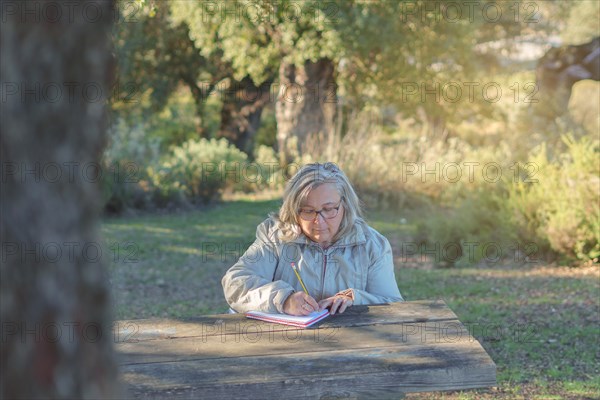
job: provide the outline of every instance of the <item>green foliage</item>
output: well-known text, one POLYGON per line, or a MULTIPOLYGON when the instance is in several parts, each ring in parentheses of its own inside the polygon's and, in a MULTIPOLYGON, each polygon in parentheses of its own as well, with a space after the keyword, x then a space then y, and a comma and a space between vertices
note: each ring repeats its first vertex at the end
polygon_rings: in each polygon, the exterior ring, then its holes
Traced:
POLYGON ((334 23, 323 10, 323 5, 314 0, 303 1, 299 3, 290 1, 274 2, 262 0, 221 0, 205 4, 185 1, 170 3, 174 21, 187 23, 190 27, 190 34, 201 50, 201 54, 207 58, 219 53, 223 53, 223 59, 231 64, 234 70, 233 77, 238 81, 249 75, 257 86, 265 81, 278 67, 280 62, 302 64, 309 59, 315 61, 320 58, 335 58, 335 51, 341 47, 341 38, 332 27, 334 23))
MULTIPOLYGON (((439 124, 467 119, 475 113, 488 116, 494 116, 493 106, 478 95, 476 101, 423 101, 421 94, 425 85, 443 85, 449 82, 479 81, 488 66, 477 49, 477 44, 514 37, 530 26, 521 19, 511 15, 509 8, 515 6, 509 2, 500 2, 504 12, 500 19, 492 23, 483 17, 482 8, 485 4, 478 4, 472 14, 464 11, 448 22, 448 13, 454 14, 443 2, 416 1, 412 2, 343 0, 323 2, 313 0, 300 2, 286 1, 275 2, 264 0, 221 0, 208 3, 183 2, 171 2, 171 11, 174 21, 186 23, 190 28, 190 34, 205 59, 218 54, 232 66, 234 79, 239 80, 248 75, 259 85, 278 71, 281 63, 301 66, 308 60, 330 59, 335 66, 339 94, 355 109, 361 109, 367 104, 395 105, 406 114, 413 114, 419 109, 424 123, 439 124)), ((543 23, 537 23, 536 29, 542 30, 543 23)), ((551 20, 539 17, 542 22, 551 20)))
POLYGON ((579 44, 587 42, 600 35, 600 3, 595 0, 581 0, 570 4, 570 10, 568 19, 561 31, 561 37, 565 44, 579 44))
POLYGON ((533 152, 529 161, 540 173, 536 181, 531 183, 521 182, 511 187, 508 204, 513 213, 513 219, 522 232, 528 235, 540 238, 548 242, 552 250, 564 255, 582 260, 592 259, 600 257, 600 205, 598 201, 598 189, 600 185, 600 172, 598 162, 600 144, 596 136, 589 135, 577 140, 567 134, 562 137, 568 151, 552 159, 548 156, 545 144, 541 146, 533 152))
POLYGON ((111 108, 119 117, 128 119, 131 125, 141 120, 146 123, 149 134, 154 135, 158 130, 159 136, 165 139, 165 145, 178 144, 194 133, 206 137, 216 132, 220 123, 219 115, 220 103, 209 98, 219 81, 231 75, 231 66, 222 60, 217 52, 207 59, 203 58, 189 34, 189 28, 185 23, 172 21, 169 4, 165 3, 153 3, 151 7, 132 8, 124 4, 118 7, 119 18, 114 25, 114 51, 117 63, 117 79, 111 100, 111 108), (183 115, 181 128, 157 115, 166 108, 166 113, 175 118, 183 115), (182 95, 182 86, 188 87, 188 92, 182 95), (182 110, 177 109, 177 105, 182 105, 182 110))
POLYGON ((264 189, 268 188, 273 189, 279 189, 283 188, 285 181, 285 177, 283 171, 281 170, 277 155, 273 148, 265 145, 259 145, 255 150, 255 162, 258 166, 261 172, 260 180, 255 184, 255 189, 264 189))
POLYGON ((499 248, 502 256, 510 256, 514 250, 538 257, 552 252, 560 254, 571 260, 588 260, 600 257, 600 212, 598 202, 598 188, 600 184, 600 172, 598 168, 598 140, 591 135, 576 139, 572 135, 563 136, 565 151, 549 156, 544 145, 522 161, 514 158, 514 152, 504 142, 478 147, 468 145, 464 140, 454 137, 444 141, 433 141, 421 136, 386 135, 378 131, 378 126, 359 116, 356 121, 351 121, 349 130, 345 136, 326 146, 318 142, 305 142, 304 157, 299 163, 330 160, 337 163, 347 174, 369 209, 382 208, 424 210, 426 214, 418 225, 417 238, 430 248, 437 247, 454 251, 446 259, 438 258, 440 262, 454 262, 459 265, 478 263, 481 259, 496 260, 499 248))
POLYGON ((466 266, 478 263, 483 259, 493 263, 501 260, 507 256, 511 256, 510 251, 516 248, 514 244, 517 236, 512 233, 512 227, 506 217, 507 213, 501 187, 497 187, 493 184, 480 185, 473 190, 469 190, 456 200, 452 208, 433 208, 420 225, 420 236, 427 238, 426 249, 439 249, 437 262, 441 264, 453 264, 457 266, 466 266))
POLYGON ((220 119, 220 109, 221 105, 219 101, 216 97, 212 96, 207 99, 203 107, 205 112, 202 119, 197 113, 197 108, 194 100, 188 88, 184 86, 180 86, 170 97, 164 107, 160 112, 153 113, 148 119, 142 120, 138 118, 137 120, 146 127, 147 133, 150 138, 158 138, 161 143, 161 150, 164 154, 171 146, 178 146, 188 140, 197 138, 203 135, 210 137, 214 137, 219 129, 220 119))
MULTIPOLYGON (((550 251, 560 255, 567 261, 577 260, 586 261, 600 257, 600 205, 598 201, 598 189, 600 185, 600 172, 598 164, 599 142, 590 135, 577 140, 570 135, 564 135, 563 140, 567 148, 566 153, 561 153, 554 159, 548 156, 544 144, 534 151, 526 162, 506 164, 501 167, 505 173, 502 179, 494 183, 484 181, 474 185, 447 185, 440 202, 436 202, 420 226, 420 237, 425 237, 430 246, 447 247, 452 250, 455 244, 460 243, 460 252, 457 265, 476 263, 483 258, 487 260, 496 260, 499 248, 505 257, 508 251, 519 250, 525 254, 538 258, 550 251)), ((486 159, 482 151, 469 153, 481 161, 486 159)), ((451 261, 455 254, 451 253, 445 261, 451 261)), ((502 153, 497 151, 496 156, 500 157, 502 153)))
POLYGON ((171 153, 158 169, 150 168, 148 172, 151 179, 152 184, 162 196, 170 197, 177 193, 182 193, 193 202, 199 200, 205 203, 218 198, 222 190, 227 186, 240 181, 243 164, 247 159, 246 155, 230 144, 224 139, 201 139, 197 140, 190 140, 177 147, 173 148, 171 153))
POLYGON ((257 146, 263 145, 273 147, 276 145, 276 141, 277 125, 274 111, 272 107, 266 107, 263 111, 261 119, 261 123, 260 127, 256 133, 255 142, 257 146))
POLYGON ((129 15, 119 14, 119 20, 114 24, 115 52, 118 71, 115 95, 112 99, 112 107, 124 116, 131 114, 141 114, 146 116, 151 112, 161 110, 181 80, 196 80, 205 66, 205 61, 196 50, 194 44, 189 37, 187 25, 170 23, 169 8, 161 6, 155 9, 144 7, 131 14, 131 7, 119 6, 118 11, 129 15))
POLYGON ((144 185, 146 179, 145 166, 155 162, 159 159, 160 140, 156 138, 149 138, 142 125, 137 125, 130 128, 124 120, 120 119, 109 129, 109 143, 104 153, 103 162, 102 187, 104 204, 107 211, 118 213, 128 208, 145 208, 149 200, 144 185))
POLYGON ((148 127, 148 136, 158 138, 161 142, 161 150, 165 150, 172 146, 180 145, 184 142, 199 136, 200 124, 200 119, 196 112, 194 101, 186 87, 181 87, 169 97, 169 98, 163 109, 159 112, 153 113, 149 119, 143 123, 148 127))
MULTIPOLYGON (((302 64, 324 58, 333 61, 341 111, 338 138, 310 138, 295 155, 295 165, 313 161, 335 161, 345 170, 369 207, 403 209, 412 207, 429 210, 417 233, 429 244, 459 243, 463 255, 469 243, 532 242, 575 259, 598 258, 598 208, 594 204, 599 172, 590 167, 589 155, 597 155, 597 144, 570 139, 560 143, 560 133, 570 131, 581 137, 565 115, 546 127, 538 127, 530 121, 530 102, 535 80, 532 60, 518 61, 511 46, 519 41, 543 43, 548 34, 559 34, 566 41, 581 41, 597 30, 598 4, 590 1, 571 5, 563 2, 517 3, 511 0, 494 2, 503 12, 498 21, 485 20, 482 9, 491 2, 476 3, 472 16, 461 3, 463 13, 450 23, 447 12, 453 13, 451 3, 344 0, 325 2, 312 1, 222 0, 212 2, 181 1, 165 3, 152 10, 144 9, 136 23, 116 25, 116 51, 119 61, 120 89, 133 82, 139 104, 126 104, 121 92, 113 105, 138 131, 128 138, 123 130, 121 139, 132 147, 119 156, 114 148, 111 163, 126 166, 133 159, 139 175, 137 184, 105 183, 114 208, 134 207, 151 199, 157 205, 211 200, 225 190, 256 191, 281 188, 288 173, 279 169, 274 150, 277 127, 273 107, 267 105, 257 134, 253 167, 242 154, 231 151, 224 141, 194 141, 198 136, 213 137, 220 124, 221 100, 208 94, 218 92, 219 82, 250 77, 257 85, 276 76, 282 63, 302 64), (438 180, 422 171, 458 162, 465 172, 464 162, 498 162, 505 175, 496 183, 483 181, 480 168, 475 182, 438 180), (352 115, 375 109, 378 118, 395 121, 385 128, 366 120, 357 128, 352 115), (439 96, 444 84, 452 82, 462 88, 462 96, 456 103, 439 96), (134 153, 149 148, 150 143, 160 143, 162 152, 172 147, 174 151, 160 162, 156 154, 148 157, 134 153), (483 99, 482 86, 491 82, 501 88, 502 96, 496 104, 483 99), (228 166, 234 172, 219 178, 205 167, 212 164, 228 166), (528 183, 523 171, 535 164, 539 170, 537 183, 528 183), (531 147, 544 141, 548 146, 529 156, 531 147), (474 99, 470 100, 466 83, 476 83, 474 99), (407 174, 407 164, 420 169, 415 175, 407 174), (512 173, 516 164, 521 170, 517 180, 512 173), (192 90, 178 90, 182 82, 192 90)), ((592 99, 595 92, 585 91, 578 101, 589 106, 573 122, 574 126, 584 120, 588 132, 597 133, 597 116, 592 99)), ((483 255, 480 251, 467 259, 477 262, 483 255)))

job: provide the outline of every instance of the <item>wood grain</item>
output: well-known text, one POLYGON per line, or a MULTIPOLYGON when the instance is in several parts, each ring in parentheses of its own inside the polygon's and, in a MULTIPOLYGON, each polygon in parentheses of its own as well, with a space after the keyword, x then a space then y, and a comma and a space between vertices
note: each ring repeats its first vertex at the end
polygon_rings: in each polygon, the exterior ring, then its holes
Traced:
POLYGON ((382 306, 356 307, 350 312, 328 318, 314 329, 302 329, 246 319, 241 315, 225 315, 205 316, 186 321, 164 321, 154 325, 150 320, 138 321, 141 340, 120 341, 116 346, 120 355, 121 377, 128 386, 132 396, 138 398, 208 398, 212 399, 317 398, 401 398, 403 393, 478 388, 496 386, 496 367, 483 348, 469 333, 447 306, 440 302, 406 302, 382 306), (151 337, 151 329, 163 334, 151 337))
MULTIPOLYGON (((320 353, 338 349, 363 349, 396 346, 409 347, 428 344, 434 346, 441 342, 451 343, 464 342, 471 343, 474 339, 458 320, 453 321, 392 324, 377 326, 338 327, 304 330, 291 327, 287 330, 275 330, 273 324, 266 329, 263 324, 244 324, 245 330, 239 329, 238 336, 227 332, 222 335, 207 335, 154 341, 122 342, 116 345, 121 357, 121 364, 149 363, 178 361, 200 359, 215 359, 227 357, 243 357, 261 355, 294 354, 308 352, 320 353)), ((236 328, 231 327, 230 332, 236 328)))
MULTIPOLYGON (((234 330, 237 323, 247 323, 248 319, 242 314, 217 314, 179 320, 171 319, 147 319, 115 321, 113 325, 113 336, 115 342, 125 342, 212 335, 233 334, 233 336, 240 333, 234 330)), ((383 324, 412 323, 419 322, 456 320, 457 316, 442 301, 416 301, 410 302, 395 303, 391 305, 354 306, 342 314, 331 316, 308 329, 328 329, 334 327, 344 327, 383 324)), ((253 324, 259 323, 262 330, 278 330, 285 331, 296 328, 254 320, 253 324)), ((245 329, 241 325, 238 329, 245 329)))

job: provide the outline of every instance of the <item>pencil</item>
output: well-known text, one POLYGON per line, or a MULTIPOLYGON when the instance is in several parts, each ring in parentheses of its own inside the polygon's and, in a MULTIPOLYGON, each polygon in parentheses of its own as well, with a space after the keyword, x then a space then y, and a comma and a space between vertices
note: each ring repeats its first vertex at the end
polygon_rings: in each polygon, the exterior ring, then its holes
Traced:
POLYGON ((291 262, 291 266, 295 273, 302 287, 306 294, 310 296, 302 280, 300 275, 294 262, 291 262))

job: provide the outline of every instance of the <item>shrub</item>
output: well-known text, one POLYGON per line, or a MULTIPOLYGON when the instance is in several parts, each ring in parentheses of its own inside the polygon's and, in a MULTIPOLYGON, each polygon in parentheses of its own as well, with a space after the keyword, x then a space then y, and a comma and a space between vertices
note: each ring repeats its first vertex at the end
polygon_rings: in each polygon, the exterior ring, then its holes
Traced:
POLYGON ((140 124, 130 127, 121 119, 109 129, 109 143, 103 156, 102 167, 102 183, 104 207, 106 211, 118 213, 127 208, 142 208, 146 206, 149 200, 145 185, 147 178, 145 166, 157 162, 159 155, 160 141, 156 139, 148 139, 146 133, 140 124))
POLYGON ((427 238, 428 249, 435 249, 439 259, 435 261, 459 265, 471 265, 483 260, 493 262, 498 261, 503 257, 509 256, 511 251, 516 248, 517 235, 513 232, 511 223, 507 217, 509 213, 506 206, 505 197, 505 185, 503 181, 493 184, 482 184, 470 189, 465 189, 460 197, 455 198, 453 205, 445 207, 435 206, 419 226, 420 236, 427 238))
POLYGON ((261 123, 259 128, 256 133, 255 140, 255 145, 262 146, 274 147, 276 143, 277 124, 275 114, 274 107, 268 106, 264 108, 261 119, 261 123))
POLYGON ((481 164, 489 160, 505 160, 501 165, 503 171, 511 172, 495 183, 484 182, 468 184, 445 185, 445 189, 429 212, 429 216, 420 225, 420 236, 426 238, 430 250, 439 245, 440 251, 435 254, 445 254, 441 250, 446 245, 460 243, 461 255, 458 259, 458 264, 472 264, 484 259, 495 259, 494 249, 501 249, 504 256, 509 255, 507 251, 518 250, 523 253, 515 259, 523 262, 526 255, 539 259, 550 252, 563 257, 565 261, 576 259, 584 261, 600 257, 600 207, 599 201, 600 173, 598 159, 600 141, 591 135, 576 139, 570 134, 561 136, 567 151, 550 156, 544 144, 532 151, 525 163, 511 164, 505 150, 500 147, 494 151, 482 149, 464 152, 465 159, 478 159, 481 164))
POLYGON ((552 160, 548 157, 546 147, 542 145, 532 153, 530 161, 539 168, 539 177, 536 182, 530 183, 521 182, 511 187, 508 203, 513 215, 513 220, 523 234, 538 237, 548 242, 551 249, 568 257, 583 260, 599 258, 600 254, 600 209, 598 189, 600 185, 600 172, 598 162, 598 156, 600 151, 599 140, 591 135, 575 140, 571 134, 561 136, 568 150, 552 160))
POLYGON ((255 150, 255 163, 256 163, 261 175, 259 181, 258 179, 255 185, 255 189, 261 190, 262 189, 282 189, 285 183, 285 178, 279 160, 275 151, 272 146, 260 145, 255 150))
POLYGON ((229 144, 226 139, 202 139, 185 141, 181 146, 173 148, 171 153, 157 169, 151 168, 149 171, 155 191, 161 196, 172 197, 182 194, 193 202, 199 200, 205 203, 217 198, 225 187, 240 181, 243 164, 247 158, 246 154, 229 144))

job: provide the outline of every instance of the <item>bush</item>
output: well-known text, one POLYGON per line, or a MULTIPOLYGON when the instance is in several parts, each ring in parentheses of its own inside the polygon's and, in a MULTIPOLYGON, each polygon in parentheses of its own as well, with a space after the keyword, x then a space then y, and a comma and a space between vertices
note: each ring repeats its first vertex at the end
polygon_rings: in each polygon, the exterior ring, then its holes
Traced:
POLYGON ((260 173, 260 177, 256 182, 254 186, 254 190, 273 189, 282 189, 285 183, 285 178, 275 150, 272 147, 264 145, 259 145, 254 152, 255 162, 260 173))
POLYGON ((152 185, 159 199, 179 197, 184 196, 194 202, 198 200, 205 203, 218 198, 225 187, 240 181, 243 164, 247 158, 246 154, 229 144, 226 139, 212 139, 208 140, 203 138, 198 140, 190 140, 177 147, 173 148, 172 152, 158 168, 149 168, 148 174, 151 178, 152 185))
POLYGON ((102 184, 104 207, 106 211, 116 213, 122 212, 126 208, 144 208, 150 200, 145 185, 148 178, 146 172, 145 166, 157 162, 159 155, 160 141, 156 139, 148 139, 146 133, 140 124, 130 128, 124 120, 120 119, 109 129, 109 143, 104 154, 102 164, 102 184))
MULTIPOLYGON (((437 245, 441 250, 445 246, 460 243, 460 252, 457 264, 473 264, 483 259, 494 260, 497 249, 501 249, 504 256, 509 255, 506 250, 517 250, 537 259, 549 253, 562 256, 564 261, 597 259, 600 255, 600 205, 598 201, 598 188, 600 184, 600 172, 598 164, 599 140, 588 136, 577 140, 571 135, 562 135, 567 151, 553 158, 548 156, 545 144, 534 150, 526 163, 510 168, 520 172, 517 177, 511 174, 494 184, 485 183, 471 187, 456 185, 444 194, 420 226, 420 235, 427 238, 430 249, 437 245)), ((478 151, 481 160, 486 160, 485 152, 478 151)), ((517 253, 517 261, 525 261, 517 253)))
POLYGON ((274 147, 277 141, 276 137, 277 129, 277 124, 275 114, 274 107, 268 106, 264 108, 261 119, 261 123, 259 128, 256 133, 255 140, 255 145, 260 146, 274 147))
POLYGON ((536 182, 529 183, 521 182, 511 187, 508 203, 512 213, 513 220, 522 234, 539 238, 546 241, 553 250, 570 258, 576 258, 581 260, 596 259, 600 256, 600 206, 598 202, 598 189, 600 185, 600 172, 598 162, 600 148, 598 139, 591 135, 575 140, 572 135, 563 135, 562 138, 567 147, 567 151, 552 160, 548 157, 545 144, 541 146, 533 152, 529 161, 539 168, 539 177, 536 182))
POLYGON ((219 128, 221 106, 219 100, 213 96, 209 97, 203 105, 204 111, 201 119, 198 113, 198 109, 193 97, 188 87, 182 86, 170 96, 164 108, 159 112, 151 114, 144 122, 147 127, 147 134, 150 139, 154 137, 160 139, 161 147, 161 151, 167 152, 170 147, 182 145, 186 141, 194 139, 202 136, 213 137, 219 128))
POLYGON ((499 182, 494 184, 479 185, 471 189, 465 189, 461 196, 456 198, 452 207, 435 207, 428 215, 419 226, 420 236, 427 237, 428 249, 435 249, 438 256, 438 262, 460 265, 474 265, 483 259, 491 262, 495 262, 506 256, 516 247, 517 236, 514 232, 510 223, 504 195, 505 191, 504 183, 499 182))

